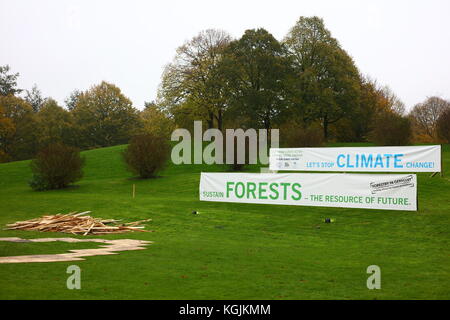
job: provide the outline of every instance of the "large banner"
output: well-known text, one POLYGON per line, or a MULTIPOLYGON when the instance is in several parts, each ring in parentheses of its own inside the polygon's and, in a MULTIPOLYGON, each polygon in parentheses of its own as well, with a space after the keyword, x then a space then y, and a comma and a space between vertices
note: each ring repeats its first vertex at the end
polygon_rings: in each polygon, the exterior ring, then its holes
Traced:
POLYGON ((386 175, 372 174, 302 173, 276 174, 270 173, 266 174, 254 173, 202 173, 199 188, 201 201, 233 202, 244 203, 271 204, 309 206, 359 208, 417 211, 417 183, 415 174, 404 175, 394 174, 386 175))
POLYGON ((277 171, 289 170, 306 171, 322 171, 363 172, 441 172, 441 145, 433 146, 413 146, 391 147, 353 147, 331 148, 270 148, 270 170, 277 171))

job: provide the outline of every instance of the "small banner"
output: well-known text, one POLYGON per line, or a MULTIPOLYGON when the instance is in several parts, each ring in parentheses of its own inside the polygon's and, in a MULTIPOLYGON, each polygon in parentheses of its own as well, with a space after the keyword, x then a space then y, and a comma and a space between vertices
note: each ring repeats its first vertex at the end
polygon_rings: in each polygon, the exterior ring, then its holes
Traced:
POLYGON ((441 145, 434 145, 432 146, 411 146, 389 147, 353 147, 331 148, 270 148, 270 170, 277 171, 328 171, 361 172, 441 172, 441 145))
POLYGON ((233 202, 242 203, 271 204, 309 206, 357 208, 417 211, 417 182, 415 173, 407 175, 391 174, 387 175, 375 174, 301 173, 272 174, 248 173, 201 173, 201 177, 199 189, 201 201, 233 202))

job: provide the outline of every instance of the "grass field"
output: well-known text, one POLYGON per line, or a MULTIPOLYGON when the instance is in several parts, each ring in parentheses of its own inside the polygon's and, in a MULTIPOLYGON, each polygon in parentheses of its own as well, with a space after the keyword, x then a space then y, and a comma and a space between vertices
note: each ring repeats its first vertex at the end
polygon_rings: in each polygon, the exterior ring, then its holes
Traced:
MULTIPOLYGON (((94 217, 125 219, 130 221, 153 218, 147 227, 157 232, 104 236, 108 239, 125 238, 155 241, 146 250, 122 252, 118 255, 87 257, 85 261, 19 264, 0 264, 0 299, 450 299, 450 169, 445 178, 430 178, 428 174, 418 174, 419 186, 419 212, 412 212, 200 202, 198 198, 199 172, 204 171, 224 171, 226 167, 197 165, 169 166, 161 173, 161 178, 146 180, 132 179, 121 162, 120 153, 124 146, 85 151, 86 160, 85 177, 74 187, 59 191, 33 192, 27 183, 31 176, 29 161, 0 164, 0 228, 8 223, 40 216, 49 213, 91 210, 94 217), (66 289, 67 267, 73 263, 81 267, 81 290, 66 289), (380 266, 382 290, 368 290, 366 268, 373 264, 380 266), (322 223, 325 217, 335 218, 335 222, 331 224, 322 223), (132 184, 136 184, 136 199, 131 198, 132 184), (199 215, 190 214, 194 210, 199 210, 199 215)), ((46 253, 62 253, 69 249, 92 248, 97 244, 42 243, 24 244, 0 242, 0 256, 46 253)), ((65 234, 0 230, 0 237, 17 237, 28 238, 69 236, 65 234)), ((450 168, 450 146, 443 147, 443 169, 450 168)), ((259 171, 255 166, 250 171, 259 171)))

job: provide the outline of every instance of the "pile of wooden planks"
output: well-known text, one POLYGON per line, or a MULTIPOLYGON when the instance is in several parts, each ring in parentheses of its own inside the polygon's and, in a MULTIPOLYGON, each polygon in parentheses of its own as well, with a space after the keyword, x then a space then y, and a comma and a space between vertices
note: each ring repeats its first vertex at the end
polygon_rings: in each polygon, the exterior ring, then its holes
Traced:
POLYGON ((90 211, 80 213, 74 212, 67 214, 45 215, 39 218, 8 224, 6 230, 29 230, 45 232, 58 232, 75 234, 80 235, 99 235, 121 233, 136 231, 145 232, 151 232, 148 230, 144 230, 144 226, 140 226, 141 223, 151 221, 151 219, 144 220, 127 223, 119 224, 119 220, 94 218, 87 215, 90 211))

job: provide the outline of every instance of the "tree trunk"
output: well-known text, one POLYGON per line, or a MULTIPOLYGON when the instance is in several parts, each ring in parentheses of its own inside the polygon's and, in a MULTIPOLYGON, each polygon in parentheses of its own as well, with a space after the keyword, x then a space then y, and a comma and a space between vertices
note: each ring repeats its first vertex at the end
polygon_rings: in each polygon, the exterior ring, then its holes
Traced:
POLYGON ((209 112, 209 118, 207 122, 208 122, 208 129, 210 129, 214 127, 214 114, 211 112, 209 112))
POLYGON ((218 114, 217 120, 218 128, 222 133, 223 127, 223 115, 222 110, 220 110, 219 109, 218 114))
POLYGON ((271 128, 271 121, 270 116, 266 116, 264 120, 264 124, 265 128, 267 131, 268 133, 271 128))
POLYGON ((329 123, 327 115, 325 115, 323 119, 323 130, 325 142, 329 141, 328 140, 328 127, 329 123))

